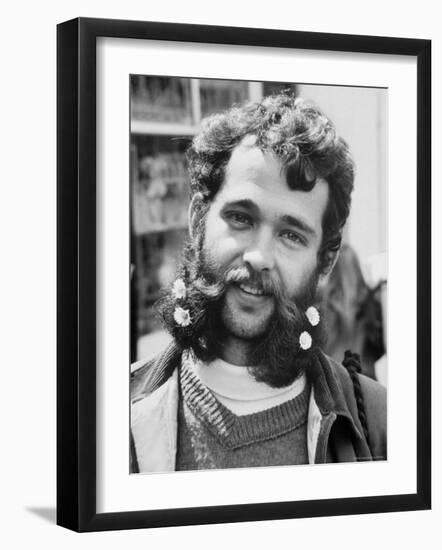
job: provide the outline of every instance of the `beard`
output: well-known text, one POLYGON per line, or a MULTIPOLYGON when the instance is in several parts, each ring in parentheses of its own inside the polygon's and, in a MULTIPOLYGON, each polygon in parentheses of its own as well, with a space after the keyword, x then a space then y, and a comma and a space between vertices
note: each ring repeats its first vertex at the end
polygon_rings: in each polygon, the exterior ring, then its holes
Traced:
POLYGON ((307 319, 305 312, 315 301, 319 271, 315 270, 294 296, 288 296, 281 283, 264 274, 253 271, 249 265, 222 269, 213 262, 200 246, 196 250, 190 243, 186 249, 183 262, 178 272, 186 287, 186 297, 178 300, 171 289, 167 290, 157 306, 164 325, 182 350, 191 349, 198 358, 207 362, 223 355, 223 344, 231 336, 246 342, 248 369, 255 379, 277 388, 288 386, 308 369, 324 339, 321 323, 313 327, 307 319), (226 296, 229 289, 240 284, 250 284, 272 299, 273 307, 267 318, 253 328, 241 326, 226 296), (183 326, 176 322, 174 315, 177 306, 186 310, 190 316, 190 324, 183 326), (312 346, 307 350, 301 349, 300 336, 305 330, 312 336, 312 346))

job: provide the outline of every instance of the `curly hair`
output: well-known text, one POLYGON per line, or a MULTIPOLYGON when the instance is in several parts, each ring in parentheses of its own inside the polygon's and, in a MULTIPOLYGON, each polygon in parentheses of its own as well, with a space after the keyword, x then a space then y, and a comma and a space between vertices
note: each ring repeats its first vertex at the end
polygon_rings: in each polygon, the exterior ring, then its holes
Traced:
POLYGON ((233 150, 246 135, 255 135, 255 145, 263 151, 272 152, 279 158, 285 170, 286 181, 290 189, 310 191, 319 177, 329 183, 329 198, 322 222, 323 236, 318 259, 319 270, 324 272, 328 270, 341 244, 342 229, 349 215, 354 176, 354 165, 347 143, 337 135, 334 125, 315 105, 284 91, 278 95, 268 96, 258 103, 248 102, 235 106, 224 112, 210 116, 203 121, 201 132, 196 136, 187 152, 191 190, 191 194, 199 193, 203 196, 206 211, 223 183, 227 164, 233 150))

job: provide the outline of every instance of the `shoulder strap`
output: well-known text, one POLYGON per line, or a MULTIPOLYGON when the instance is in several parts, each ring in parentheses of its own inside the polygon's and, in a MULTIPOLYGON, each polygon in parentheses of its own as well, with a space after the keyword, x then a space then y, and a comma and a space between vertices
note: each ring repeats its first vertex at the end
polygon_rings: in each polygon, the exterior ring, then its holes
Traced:
POLYGON ((371 445, 364 400, 359 378, 359 374, 361 371, 360 355, 356 353, 352 353, 350 350, 346 350, 342 364, 349 373, 353 386, 354 393, 358 411, 358 416, 363 429, 367 444, 372 454, 372 449, 371 445))

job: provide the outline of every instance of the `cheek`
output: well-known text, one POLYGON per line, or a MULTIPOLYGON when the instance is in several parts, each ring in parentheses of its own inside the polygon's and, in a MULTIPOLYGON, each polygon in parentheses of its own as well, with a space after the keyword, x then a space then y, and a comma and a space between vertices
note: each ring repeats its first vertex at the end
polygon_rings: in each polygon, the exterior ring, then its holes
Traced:
POLYGON ((231 237, 224 237, 220 236, 216 239, 206 240, 205 249, 210 257, 219 265, 231 264, 238 258, 242 256, 241 248, 238 242, 231 237))
POLYGON ((240 239, 233 237, 226 223, 222 220, 217 220, 217 223, 212 222, 207 224, 204 239, 204 247, 210 257, 219 263, 224 263, 232 260, 241 255, 244 247, 240 239))
POLYGON ((281 280, 288 294, 292 296, 296 294, 300 290, 304 288, 314 274, 316 269, 316 256, 312 255, 311 257, 305 258, 298 257, 295 261, 286 262, 284 258, 278 262, 278 269, 281 280))

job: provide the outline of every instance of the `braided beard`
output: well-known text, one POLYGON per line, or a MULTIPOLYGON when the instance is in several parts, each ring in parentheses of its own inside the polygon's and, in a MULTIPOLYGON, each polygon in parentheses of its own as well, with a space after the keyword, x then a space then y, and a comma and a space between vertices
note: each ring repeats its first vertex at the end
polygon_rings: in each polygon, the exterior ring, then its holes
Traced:
POLYGON ((249 266, 243 266, 221 270, 202 250, 195 253, 193 248, 189 247, 179 274, 186 286, 185 308, 190 312, 191 324, 185 327, 177 326, 173 316, 177 303, 172 293, 168 291, 157 305, 164 324, 182 349, 192 349, 196 356, 206 362, 223 356, 223 344, 231 334, 231 315, 226 304, 226 293, 230 286, 246 283, 259 287, 264 293, 272 295, 274 305, 272 313, 259 335, 243 339, 248 341, 247 365, 254 378, 273 387, 283 387, 289 385, 306 370, 316 350, 323 342, 321 323, 315 327, 311 326, 305 314, 306 309, 314 303, 317 284, 317 271, 313 272, 307 282, 295 297, 288 297, 282 285, 270 278, 252 271, 249 266), (309 350, 300 349, 299 336, 304 331, 309 332, 314 342, 309 350))

